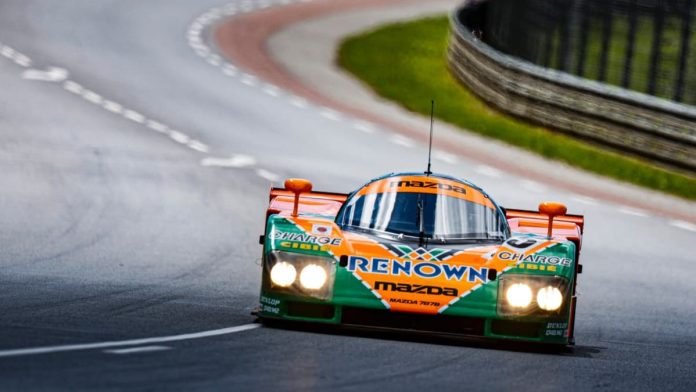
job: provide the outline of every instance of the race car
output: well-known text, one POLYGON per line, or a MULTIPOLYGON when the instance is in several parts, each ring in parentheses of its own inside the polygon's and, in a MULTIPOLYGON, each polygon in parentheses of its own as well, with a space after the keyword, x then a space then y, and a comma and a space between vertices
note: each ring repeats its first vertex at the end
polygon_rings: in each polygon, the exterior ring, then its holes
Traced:
POLYGON ((372 180, 350 194, 315 192, 307 179, 287 179, 283 188, 271 188, 264 235, 259 239, 263 247, 262 285, 257 316, 262 320, 287 320, 375 328, 396 329, 553 344, 557 347, 573 344, 577 276, 582 267, 578 261, 582 240, 584 217, 568 214, 564 205, 553 202, 540 203, 538 211, 507 209, 500 206, 485 192, 471 182, 444 175, 427 173, 390 174, 372 180))

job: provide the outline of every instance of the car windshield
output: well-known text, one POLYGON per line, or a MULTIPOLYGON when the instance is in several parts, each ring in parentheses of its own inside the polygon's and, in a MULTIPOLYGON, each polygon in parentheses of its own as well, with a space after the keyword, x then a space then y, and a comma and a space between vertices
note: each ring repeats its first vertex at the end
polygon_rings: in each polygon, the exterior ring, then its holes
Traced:
POLYGON ((459 197, 436 193, 400 192, 383 192, 381 193, 356 194, 347 202, 338 222, 344 228, 396 236, 400 238, 407 236, 416 239, 423 237, 429 241, 442 242, 464 242, 480 240, 493 241, 505 240, 507 227, 497 209, 459 197))

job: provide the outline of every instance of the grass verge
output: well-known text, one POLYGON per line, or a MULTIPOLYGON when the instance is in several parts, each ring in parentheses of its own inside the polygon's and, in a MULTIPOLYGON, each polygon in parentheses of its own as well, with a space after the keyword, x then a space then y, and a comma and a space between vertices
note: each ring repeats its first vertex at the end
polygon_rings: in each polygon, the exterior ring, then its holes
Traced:
POLYGON ((488 137, 492 137, 550 158, 593 172, 688 199, 696 200, 696 178, 660 168, 653 165, 587 144, 570 137, 528 124, 495 111, 461 85, 449 72, 446 63, 446 54, 449 25, 447 17, 438 17, 403 23, 392 24, 346 39, 339 48, 339 65, 368 84, 379 94, 400 104, 408 110, 429 115, 431 97, 437 102, 436 116, 442 120, 488 137))

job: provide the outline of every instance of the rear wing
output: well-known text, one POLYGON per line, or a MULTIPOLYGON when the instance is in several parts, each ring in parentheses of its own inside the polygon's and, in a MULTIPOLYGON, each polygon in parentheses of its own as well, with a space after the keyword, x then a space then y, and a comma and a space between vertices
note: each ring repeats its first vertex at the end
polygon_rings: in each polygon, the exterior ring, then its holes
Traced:
MULTIPOLYGON (((537 211, 510 209, 505 210, 508 223, 512 232, 531 233, 541 235, 547 235, 549 217, 537 211)), ((576 243, 578 251, 582 244, 582 236, 584 228, 584 216, 580 215, 575 215, 568 214, 560 216, 555 216, 553 223, 553 237, 563 237, 576 243)))
MULTIPOLYGON (((313 191, 302 193, 299 198, 298 212, 301 214, 312 214, 335 217, 346 200, 349 194, 313 191)), ((269 204, 266 215, 267 219, 271 214, 291 215, 294 204, 294 193, 283 188, 271 188, 269 196, 269 204)))

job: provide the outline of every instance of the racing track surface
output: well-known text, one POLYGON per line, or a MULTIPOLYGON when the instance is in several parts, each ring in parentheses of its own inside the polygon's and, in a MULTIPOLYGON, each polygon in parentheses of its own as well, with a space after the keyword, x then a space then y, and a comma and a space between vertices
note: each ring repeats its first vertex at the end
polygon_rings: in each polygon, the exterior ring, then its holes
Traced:
POLYGON ((262 390, 422 390, 427 388, 506 390, 513 388, 540 390, 581 389, 696 390, 696 330, 694 232, 665 218, 582 197, 487 168, 478 163, 441 155, 434 163, 435 170, 471 179, 484 187, 503 205, 533 209, 541 199, 566 200, 572 212, 585 213, 587 222, 576 329, 577 346, 571 351, 555 354, 446 340, 432 340, 384 334, 339 334, 257 327, 250 312, 256 304, 260 274, 258 241, 269 183, 291 175, 312 178, 316 189, 348 192, 368 179, 390 171, 422 170, 426 147, 379 128, 370 133, 353 120, 277 90, 203 50, 211 35, 208 26, 226 13, 251 12, 264 2, 244 1, 231 8, 215 0, 87 1, 13 0, 0 3, 0 315, 0 390, 191 389, 262 390), (203 37, 197 56, 187 33, 203 37), (206 12, 220 6, 217 16, 206 12))

